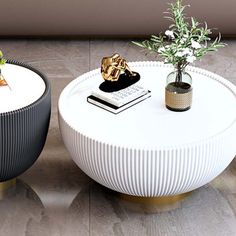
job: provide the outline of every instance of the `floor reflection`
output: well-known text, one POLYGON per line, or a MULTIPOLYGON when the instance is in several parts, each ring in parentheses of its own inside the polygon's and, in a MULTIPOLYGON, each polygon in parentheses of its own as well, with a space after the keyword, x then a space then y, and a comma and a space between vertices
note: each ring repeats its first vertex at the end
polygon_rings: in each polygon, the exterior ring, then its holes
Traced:
POLYGON ((162 235, 167 235, 171 232, 175 232, 181 235, 194 235, 193 232, 197 232, 197 235, 236 235, 236 219, 233 210, 225 197, 223 197, 219 191, 207 185, 194 191, 181 202, 176 209, 167 212, 155 213, 155 205, 153 205, 153 210, 150 205, 148 205, 138 202, 125 201, 119 194, 108 189, 98 184, 94 183, 89 186, 89 189, 84 192, 80 192, 74 200, 69 208, 70 212, 74 214, 74 219, 79 219, 81 217, 86 215, 85 210, 89 207, 90 217, 89 215, 90 225, 90 230, 93 234, 93 229, 99 230, 100 236, 109 232, 115 235, 121 233, 125 234, 150 235, 159 235, 158 232, 162 235), (89 204, 84 196, 88 194, 89 191, 89 204), (152 210, 149 213, 146 209, 152 210))
POLYGON ((33 190, 31 187, 21 180, 19 179, 16 180, 16 185, 11 187, 5 191, 0 201, 0 210, 1 212, 8 207, 6 207, 9 203, 9 207, 11 208, 10 205, 14 205, 13 202, 17 203, 17 205, 21 205, 25 210, 27 209, 26 205, 30 206, 29 205, 28 203, 32 204, 41 208, 44 208, 42 203, 39 197, 33 190), (23 204, 26 203, 25 205, 23 204))
POLYGON ((44 207, 40 199, 36 193, 31 189, 32 188, 20 180, 17 180, 15 186, 10 189, 8 189, 4 197, 0 202, 0 213, 1 211, 0 218, 0 235, 25 235, 28 227, 33 224, 33 225, 42 219, 42 214, 44 207))
POLYGON ((64 235, 82 235, 87 236, 85 235, 90 235, 90 183, 82 188, 72 202, 67 212, 66 223, 67 227, 64 228, 64 235))
MULTIPOLYGON (((21 180, 17 180, 16 189, 6 198, 0 201, 0 235, 25 235, 29 236, 38 235, 48 236, 57 235, 133 235, 176 235, 199 235, 203 236, 216 235, 236 235, 236 221, 234 213, 227 199, 216 189, 208 185, 194 191, 181 202, 176 209, 166 212, 154 213, 156 205, 148 205, 148 212, 146 203, 128 201, 120 196, 120 194, 110 190, 94 182, 90 182, 82 185, 77 190, 77 194, 69 206, 56 204, 52 207, 48 207, 43 205, 41 200, 32 188, 26 184, 21 180)), ((63 196, 60 192, 54 192, 53 199, 56 201, 63 196)))

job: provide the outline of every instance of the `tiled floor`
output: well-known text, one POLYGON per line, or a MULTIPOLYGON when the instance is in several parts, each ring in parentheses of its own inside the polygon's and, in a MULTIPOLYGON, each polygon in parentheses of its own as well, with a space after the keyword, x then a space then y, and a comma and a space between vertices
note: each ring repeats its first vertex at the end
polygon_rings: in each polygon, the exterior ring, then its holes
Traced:
MULTIPOLYGON (((180 235, 193 236, 236 236, 236 159, 222 174, 209 184, 193 192, 182 204, 180 208, 169 212, 154 214, 149 214, 141 208, 134 209, 124 203, 114 194, 97 184, 84 174, 72 161, 62 142, 59 131, 57 119, 57 103, 60 92, 69 82, 83 73, 100 66, 101 57, 117 52, 129 61, 146 60, 152 60, 156 59, 154 55, 147 55, 127 40, 99 40, 85 41, 71 40, 46 41, 40 40, 0 40, 0 49, 4 52, 6 57, 30 63, 46 74, 52 84, 52 115, 49 133, 45 148, 37 162, 26 172, 18 178, 16 193, 6 199, 0 201, 0 236, 39 236, 45 236, 108 235, 128 235, 143 236, 147 235, 164 236, 180 235)), ((223 76, 236 85, 236 40, 227 41, 228 46, 217 53, 206 57, 195 65, 211 70, 223 76)))

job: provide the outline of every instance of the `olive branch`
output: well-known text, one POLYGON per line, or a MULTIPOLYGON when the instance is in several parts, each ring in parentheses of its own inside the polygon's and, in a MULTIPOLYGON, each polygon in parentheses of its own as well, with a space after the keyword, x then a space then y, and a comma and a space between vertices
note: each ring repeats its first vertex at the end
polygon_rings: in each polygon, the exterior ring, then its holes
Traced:
POLYGON ((182 5, 182 0, 176 0, 176 3, 169 3, 169 7, 165 13, 166 14, 165 18, 166 18, 172 22, 168 30, 166 30, 164 35, 160 33, 159 35, 151 35, 150 40, 145 40, 141 42, 133 42, 134 44, 139 46, 150 51, 154 52, 158 54, 163 58, 165 63, 173 64, 177 69, 179 71, 183 71, 187 65, 195 61, 200 59, 204 56, 209 52, 217 51, 220 48, 225 46, 226 44, 221 42, 221 35, 219 34, 212 43, 210 36, 212 34, 212 30, 208 28, 207 23, 203 24, 199 23, 195 18, 191 17, 187 17, 184 12, 186 8, 191 6, 187 5, 182 5))

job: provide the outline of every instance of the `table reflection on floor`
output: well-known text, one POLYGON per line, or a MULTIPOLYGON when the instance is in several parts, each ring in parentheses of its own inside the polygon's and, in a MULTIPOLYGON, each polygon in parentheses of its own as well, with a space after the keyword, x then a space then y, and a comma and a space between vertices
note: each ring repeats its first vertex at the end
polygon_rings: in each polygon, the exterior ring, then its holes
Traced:
MULTIPOLYGON (((63 201, 63 194, 54 190, 46 192, 37 192, 29 185, 18 178, 15 190, 6 197, 0 201, 0 235, 42 235, 46 236, 57 235, 124 235, 132 234, 141 235, 162 235, 162 233, 171 233, 175 232, 180 235, 189 232, 197 232, 203 235, 234 235, 236 231, 236 218, 228 200, 216 189, 209 185, 207 185, 194 191, 181 202, 177 206, 174 210, 166 212, 156 213, 156 206, 144 203, 128 201, 121 197, 120 194, 110 190, 92 181, 81 186, 75 194, 74 190, 67 189, 67 196, 63 201), (49 201, 45 201, 45 198, 55 199, 49 201), (42 202, 46 202, 46 207, 42 202)), ((37 190, 37 185, 33 187, 37 190)))
POLYGON ((5 232, 7 236, 8 235, 24 235, 20 234, 21 228, 30 227, 37 224, 41 219, 43 215, 44 207, 39 197, 33 190, 30 186, 23 182, 22 180, 18 179, 15 186, 12 187, 6 191, 4 196, 0 201, 0 210, 1 214, 0 215, 0 235, 4 235, 5 232))
POLYGON ((99 230, 101 236, 109 232, 113 235, 126 235, 130 234, 143 235, 186 235, 219 235, 235 235, 236 231, 236 219, 233 211, 228 201, 220 192, 209 185, 207 185, 192 192, 182 201, 176 204, 173 210, 159 213, 160 207, 149 202, 134 202, 124 199, 120 194, 110 190, 96 183, 91 183, 90 187, 77 195, 69 208, 70 215, 73 215, 72 223, 76 224, 77 220, 86 216, 85 209, 89 209, 90 233, 97 235, 96 230, 99 230), (89 206, 85 196, 89 194, 89 206))

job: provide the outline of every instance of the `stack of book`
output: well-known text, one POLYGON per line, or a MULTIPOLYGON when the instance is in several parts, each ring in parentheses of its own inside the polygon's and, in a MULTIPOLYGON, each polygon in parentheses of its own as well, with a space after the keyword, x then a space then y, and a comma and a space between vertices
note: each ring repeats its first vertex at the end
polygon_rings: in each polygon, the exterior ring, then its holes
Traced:
POLYGON ((139 85, 135 84, 124 89, 114 92, 104 92, 99 89, 92 91, 91 95, 87 97, 87 101, 92 104, 111 112, 115 114, 116 114, 140 102, 151 96, 151 91, 148 90, 139 85))

